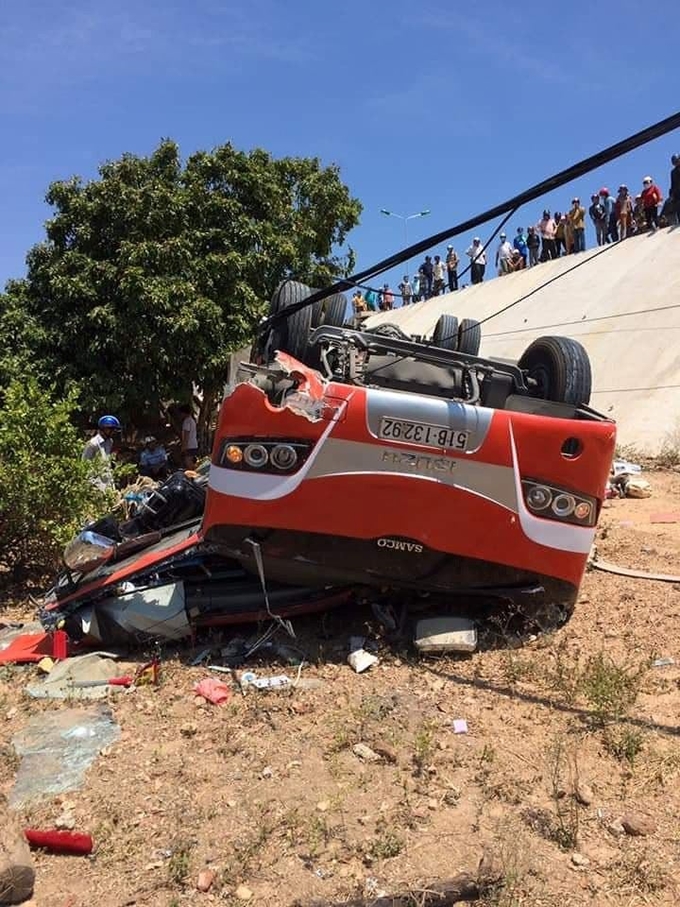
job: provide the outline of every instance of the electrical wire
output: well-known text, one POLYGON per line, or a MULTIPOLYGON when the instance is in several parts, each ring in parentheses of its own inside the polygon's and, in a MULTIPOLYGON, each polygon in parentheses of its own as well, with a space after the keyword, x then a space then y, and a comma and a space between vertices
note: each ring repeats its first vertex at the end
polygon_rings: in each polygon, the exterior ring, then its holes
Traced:
POLYGON ((421 253, 434 246, 515 210, 532 201, 651 141, 680 127, 680 111, 549 177, 527 190, 502 203, 467 220, 418 242, 394 254, 372 266, 350 277, 340 279, 326 289, 316 291, 304 299, 269 315, 260 325, 260 333, 264 334, 272 325, 302 309, 343 290, 350 289, 356 283, 365 282, 421 253))
MULTIPOLYGON (((492 333, 485 333, 484 338, 505 336, 520 333, 539 331, 562 327, 579 325, 618 318, 641 315, 657 312, 680 308, 680 303, 670 305, 654 307, 647 309, 628 312, 613 313, 606 315, 598 316, 594 316, 590 318, 582 317, 581 319, 526 328, 520 328, 512 330, 492 333)), ((658 330, 658 328, 634 328, 637 330, 658 330)), ((663 328, 665 330, 676 329, 680 326, 671 326, 663 328)))

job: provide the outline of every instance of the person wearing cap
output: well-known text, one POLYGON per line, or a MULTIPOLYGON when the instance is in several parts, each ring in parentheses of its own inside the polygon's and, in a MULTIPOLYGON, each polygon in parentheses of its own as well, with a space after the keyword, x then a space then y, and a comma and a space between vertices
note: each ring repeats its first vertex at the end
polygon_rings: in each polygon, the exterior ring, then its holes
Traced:
POLYGON ((117 417, 112 415, 103 415, 98 421, 98 432, 88 440, 83 449, 81 459, 85 461, 91 461, 96 471, 91 478, 91 483, 101 491, 106 491, 115 487, 111 460, 114 442, 113 438, 115 433, 121 430, 121 424, 117 417))
POLYGON ((459 259, 452 245, 447 246, 446 265, 449 291, 452 292, 458 290, 458 277, 457 270, 459 262, 459 259))
POLYGON ((607 216, 598 194, 593 194, 591 197, 591 204, 588 212, 595 229, 596 235, 596 240, 598 247, 607 243, 607 216))
POLYGON ((509 265, 513 249, 512 245, 508 242, 506 234, 502 232, 499 237, 500 242, 495 257, 495 264, 498 270, 498 274, 502 276, 509 273, 510 269, 509 265))
POLYGON ((466 254, 471 258, 471 284, 477 284, 483 282, 486 264, 486 254, 485 247, 482 245, 479 237, 474 237, 471 246, 466 250, 466 254))
POLYGON ((528 253, 527 236, 525 235, 522 227, 518 227, 516 235, 513 241, 513 248, 518 251, 522 257, 523 261, 523 267, 527 266, 528 253))
POLYGON ((582 206, 578 197, 572 198, 572 207, 568 215, 573 237, 573 253, 584 252, 586 248, 585 237, 585 208, 582 206))
POLYGON ((658 211, 658 207, 663 198, 661 191, 655 183, 650 175, 643 178, 642 203, 647 227, 653 232, 658 228, 659 224, 658 211))
POLYGON ((621 241, 631 234, 632 217, 633 209, 632 202, 627 185, 620 185, 617 198, 615 205, 617 221, 618 236, 621 241))
POLYGON ((168 470, 168 456, 164 446, 160 444, 154 436, 149 436, 144 439, 143 448, 140 454, 139 468, 138 471, 140 475, 149 477, 155 479, 163 479, 167 476, 168 470))
POLYGON ((533 226, 529 226, 527 234, 527 246, 529 254, 529 266, 532 267, 539 263, 539 257, 540 239, 535 227, 533 226))
POLYGON ((550 211, 546 209, 543 213, 543 217, 537 226, 538 231, 540 235, 542 244, 541 257, 541 261, 546 261, 550 259, 556 259, 558 255, 555 238, 556 234, 556 225, 555 221, 551 216, 550 211))

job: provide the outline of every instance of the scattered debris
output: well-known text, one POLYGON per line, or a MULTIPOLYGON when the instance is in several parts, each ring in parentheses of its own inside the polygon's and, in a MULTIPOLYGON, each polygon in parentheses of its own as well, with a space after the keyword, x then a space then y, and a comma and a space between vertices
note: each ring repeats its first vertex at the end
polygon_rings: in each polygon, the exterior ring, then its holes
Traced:
POLYGON ((356 673, 361 673, 379 662, 378 657, 370 653, 364 648, 366 641, 364 637, 350 637, 350 652, 347 659, 348 663, 356 673))
POLYGON ((466 734, 468 731, 468 727, 466 719, 453 719, 453 730, 455 734, 466 734))
POLYGON ((471 901, 480 899, 488 892, 498 890, 503 881, 503 872, 491 853, 487 852, 480 862, 477 872, 463 872, 448 881, 433 881, 400 893, 378 897, 369 892, 367 896, 340 902, 330 902, 326 900, 316 900, 306 904, 299 900, 295 902, 294 907, 410 907, 416 903, 419 907, 451 907, 461 901, 471 901))
POLYGON ((9 795, 9 804, 12 808, 19 809, 47 797, 77 789, 82 785, 86 771, 101 751, 119 739, 120 729, 113 719, 110 709, 104 706, 98 706, 87 709, 67 709, 56 712, 45 712, 35 715, 22 730, 11 739, 15 749, 21 760, 15 783, 9 795))
POLYGON ((674 524, 680 522, 680 512, 658 512, 650 515, 650 522, 654 524, 674 524))
POLYGON ((631 498, 647 498, 651 496, 652 492, 652 486, 648 481, 640 477, 630 477, 626 476, 622 484, 625 496, 631 498))
POLYGON ((656 833, 656 825, 652 819, 646 816, 635 813, 626 813, 620 820, 621 825, 626 833, 631 836, 647 836, 656 833))
POLYGON ((242 688, 252 687, 259 690, 278 689, 291 686, 291 679, 286 675, 280 675, 264 677, 259 677, 253 672, 248 671, 241 674, 239 682, 242 688))
POLYGON ((426 653, 460 652, 467 653, 474 652, 477 647, 477 632, 474 622, 465 618, 453 616, 423 619, 417 622, 414 643, 419 652, 426 653))
POLYGON ((600 559, 596 557, 589 561, 590 566, 595 569, 623 576, 627 576, 633 578, 647 579, 656 581, 676 583, 680 583, 680 575, 671 575, 659 573, 652 573, 640 570, 636 570, 622 567, 600 559))
POLYGON ((8 628, 0 632, 0 665, 7 664, 38 663, 45 657, 53 655, 52 635, 45 632, 24 632, 15 628, 8 628))
POLYGON ((28 844, 14 821, 4 809, 0 807, 0 904, 18 904, 32 897, 35 880, 35 872, 28 844))
POLYGON ((652 661, 652 667, 661 667, 672 666, 676 663, 674 657, 661 657, 652 661))
POLYGON ((194 692, 208 701, 216 705, 224 703, 231 697, 232 693, 231 687, 222 681, 210 677, 202 680, 194 686, 194 692))
POLYGON ((32 848, 42 849, 54 854, 84 856, 91 854, 94 847, 92 837, 86 834, 70 831, 26 829, 24 833, 27 841, 32 848))
POLYGON ((69 699, 102 699, 108 695, 108 685, 118 689, 131 684, 133 677, 128 672, 127 667, 117 661, 117 656, 107 653, 94 652, 66 659, 56 664, 48 675, 42 682, 29 685, 25 690, 32 698, 69 699), (124 678, 128 683, 115 684, 117 678, 124 678))
POLYGON ((612 464, 612 473, 614 476, 629 475, 636 475, 642 472, 642 466, 622 459, 615 459, 612 464))

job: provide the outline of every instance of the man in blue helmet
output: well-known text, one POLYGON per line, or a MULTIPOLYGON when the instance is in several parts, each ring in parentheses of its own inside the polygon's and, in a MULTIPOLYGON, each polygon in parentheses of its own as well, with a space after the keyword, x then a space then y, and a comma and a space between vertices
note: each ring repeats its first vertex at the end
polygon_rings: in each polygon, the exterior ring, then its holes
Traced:
POLYGON ((114 488, 114 481, 111 466, 111 457, 114 433, 121 430, 121 425, 117 417, 110 415, 104 415, 98 421, 98 431, 86 444, 82 453, 82 459, 96 463, 96 474, 92 479, 92 483, 102 491, 114 488))

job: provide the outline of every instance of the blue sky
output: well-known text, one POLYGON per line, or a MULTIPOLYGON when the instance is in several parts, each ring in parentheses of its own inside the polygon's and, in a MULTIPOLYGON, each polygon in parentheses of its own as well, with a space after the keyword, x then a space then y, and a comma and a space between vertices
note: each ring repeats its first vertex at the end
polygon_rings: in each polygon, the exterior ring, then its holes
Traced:
MULTIPOLYGON (((630 0, 572 0, 568 3, 456 2, 433 0, 347 0, 333 5, 310 0, 163 0, 59 0, 26 0, 21 4, 4 3, 0 16, 0 105, 3 139, 0 149, 0 285, 24 272, 24 254, 41 236, 49 210, 42 200, 49 182, 75 174, 94 178, 99 164, 127 152, 149 154, 163 136, 177 140, 184 154, 230 141, 240 148, 264 147, 277 155, 315 155, 340 165, 345 181, 365 205, 361 224, 350 236, 360 270, 403 246, 403 224, 378 213, 384 207, 405 215, 429 207, 431 215, 410 222, 409 242, 445 228, 511 196, 556 171, 676 111, 680 97, 677 3, 630 0)), ((651 173, 667 193, 670 153, 680 153, 680 134, 674 133, 547 197, 548 208, 565 210, 574 193, 587 200, 593 188, 625 182, 637 191, 644 174, 651 173)), ((513 219, 508 228, 536 222, 544 204, 539 201, 513 219)), ((456 244, 460 254, 472 237, 460 237, 456 244)), ((397 283, 402 270, 386 275, 397 283)))

